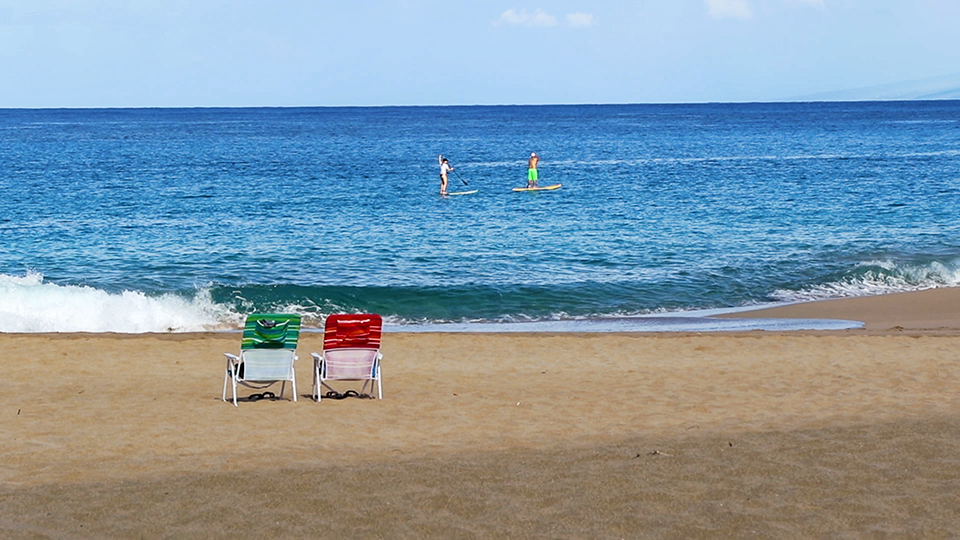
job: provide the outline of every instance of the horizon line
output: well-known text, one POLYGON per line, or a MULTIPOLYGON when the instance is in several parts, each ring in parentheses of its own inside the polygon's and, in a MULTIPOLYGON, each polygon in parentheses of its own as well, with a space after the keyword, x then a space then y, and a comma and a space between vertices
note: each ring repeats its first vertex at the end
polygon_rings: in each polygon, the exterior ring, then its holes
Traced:
POLYGON ((863 103, 960 101, 960 98, 883 98, 879 99, 789 99, 767 100, 723 101, 650 102, 565 103, 524 103, 468 104, 397 104, 375 105, 186 105, 179 106, 165 105, 153 106, 149 105, 89 106, 9 107, 0 107, 0 111, 19 111, 32 110, 36 111, 95 110, 159 110, 222 109, 306 109, 395 108, 494 107, 544 107, 589 106, 682 105, 735 105, 792 103, 796 104, 813 103, 863 103))

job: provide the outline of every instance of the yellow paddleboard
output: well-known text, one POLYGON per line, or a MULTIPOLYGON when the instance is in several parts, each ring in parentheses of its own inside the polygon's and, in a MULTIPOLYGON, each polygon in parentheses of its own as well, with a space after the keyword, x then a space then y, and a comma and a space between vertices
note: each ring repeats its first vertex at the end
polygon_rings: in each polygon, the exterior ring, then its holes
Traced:
POLYGON ((553 185, 545 186, 541 187, 529 188, 513 188, 513 192, 519 192, 540 191, 555 190, 560 188, 563 184, 555 184, 553 185))

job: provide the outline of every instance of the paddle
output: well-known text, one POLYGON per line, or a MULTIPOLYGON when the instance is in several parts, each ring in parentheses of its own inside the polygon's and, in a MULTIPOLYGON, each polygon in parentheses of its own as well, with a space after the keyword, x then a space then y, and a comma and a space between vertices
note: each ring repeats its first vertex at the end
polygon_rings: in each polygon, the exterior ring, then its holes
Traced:
POLYGON ((460 177, 459 173, 457 173, 455 169, 453 171, 460 181, 466 186, 468 186, 468 183, 461 177, 460 177))

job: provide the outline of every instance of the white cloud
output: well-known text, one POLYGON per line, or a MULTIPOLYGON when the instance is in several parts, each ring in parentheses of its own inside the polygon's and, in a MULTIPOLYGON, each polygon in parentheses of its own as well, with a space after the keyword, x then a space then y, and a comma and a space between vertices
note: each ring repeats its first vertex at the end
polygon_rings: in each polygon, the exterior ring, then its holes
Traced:
POLYGON ((752 18, 753 12, 747 0, 705 0, 710 14, 713 18, 731 18, 744 20, 752 18))
POLYGON ((519 11, 511 8, 503 12, 498 20, 494 24, 498 26, 501 24, 530 26, 545 27, 557 25, 557 19, 553 16, 548 14, 540 9, 538 9, 532 14, 522 9, 519 11))
POLYGON ((824 0, 791 0, 792 2, 820 8, 824 8, 825 6, 824 0))
POLYGON ((569 25, 573 27, 587 27, 593 24, 593 14, 578 12, 567 14, 566 18, 569 25))

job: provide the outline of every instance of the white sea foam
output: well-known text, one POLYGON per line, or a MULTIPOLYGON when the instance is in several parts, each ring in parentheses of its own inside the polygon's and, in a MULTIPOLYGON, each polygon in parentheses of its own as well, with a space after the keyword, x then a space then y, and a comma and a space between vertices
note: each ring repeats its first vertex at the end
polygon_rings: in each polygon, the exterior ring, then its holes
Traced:
POLYGON ((786 302, 811 301, 838 298, 880 295, 901 292, 909 292, 935 288, 960 286, 960 261, 945 263, 935 261, 924 264, 906 264, 889 261, 871 261, 860 265, 862 271, 851 277, 834 282, 808 287, 798 290, 778 290, 771 296, 776 300, 786 302))
POLYGON ((214 330, 236 325, 238 316, 225 307, 214 303, 208 291, 200 290, 192 299, 170 294, 154 297, 135 291, 113 293, 87 286, 60 285, 44 282, 42 274, 29 272, 22 277, 0 274, 0 332, 116 332, 120 333, 181 332, 214 330))

